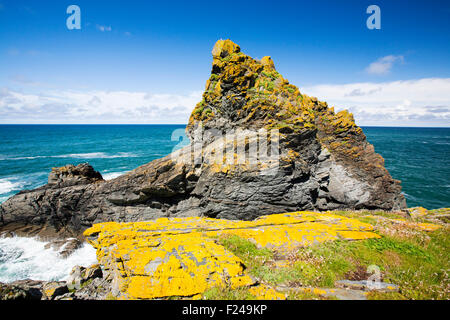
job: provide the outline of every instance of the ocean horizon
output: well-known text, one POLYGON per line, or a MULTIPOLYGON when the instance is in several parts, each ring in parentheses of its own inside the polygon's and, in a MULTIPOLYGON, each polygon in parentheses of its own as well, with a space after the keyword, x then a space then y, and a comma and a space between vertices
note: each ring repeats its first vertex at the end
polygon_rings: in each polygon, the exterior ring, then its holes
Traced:
MULTIPOLYGON (((112 179, 150 161, 166 156, 180 146, 188 144, 188 139, 184 134, 185 125, 181 124, 0 124, 0 203, 24 189, 33 189, 47 183, 48 175, 52 167, 88 162, 107 179, 112 179), (175 139, 171 135, 176 131, 175 139)), ((450 127, 399 127, 361 126, 369 142, 374 145, 375 149, 385 160, 385 165, 392 177, 402 181, 402 190, 406 198, 408 207, 421 206, 432 209, 448 206, 450 199, 450 184, 447 180, 450 176, 450 127)))

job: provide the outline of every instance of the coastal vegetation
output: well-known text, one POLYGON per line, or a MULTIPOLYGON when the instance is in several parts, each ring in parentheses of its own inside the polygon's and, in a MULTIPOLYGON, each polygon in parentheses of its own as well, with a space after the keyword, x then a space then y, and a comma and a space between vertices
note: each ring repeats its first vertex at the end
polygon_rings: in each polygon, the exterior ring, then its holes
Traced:
POLYGON ((413 208, 407 212, 363 211, 341 211, 318 213, 305 211, 264 216, 254 221, 236 221, 200 218, 159 219, 153 222, 121 223, 107 223, 95 225, 85 232, 87 239, 97 250, 98 259, 118 289, 113 295, 118 299, 348 299, 448 299, 450 259, 447 254, 450 248, 448 221, 450 209, 432 210, 413 208), (380 284, 382 288, 372 288, 368 283, 372 280, 380 284))
MULTIPOLYGON (((426 215, 405 218, 402 214, 379 211, 371 212, 340 211, 334 213, 354 218, 362 222, 372 224, 375 231, 383 237, 376 239, 370 239, 355 241, 340 240, 320 243, 305 247, 300 247, 281 255, 276 250, 258 249, 251 241, 235 236, 220 238, 220 243, 242 259, 248 268, 248 272, 264 283, 275 288, 280 287, 287 288, 286 299, 336 299, 333 295, 327 293, 322 288, 334 288, 336 281, 345 279, 357 281, 366 280, 372 275, 369 266, 376 265, 381 269, 380 280, 398 285, 399 289, 395 292, 367 291, 367 299, 402 299, 450 299, 450 293, 450 259, 448 255, 450 248, 449 227, 447 223, 450 213, 449 208, 439 210, 430 210, 426 215), (314 290, 299 292, 298 287, 321 288, 314 290)), ((233 290, 212 288, 203 294, 204 299, 255 299, 248 289, 233 290)), ((412 212, 424 209, 411 209, 412 212)))

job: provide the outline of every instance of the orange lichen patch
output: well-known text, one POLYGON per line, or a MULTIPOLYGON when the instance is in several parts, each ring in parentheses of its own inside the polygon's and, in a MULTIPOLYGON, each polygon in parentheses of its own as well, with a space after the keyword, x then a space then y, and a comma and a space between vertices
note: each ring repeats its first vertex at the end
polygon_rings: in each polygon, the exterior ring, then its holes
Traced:
POLYGON ((343 239, 348 240, 361 240, 373 238, 381 238, 381 236, 377 235, 375 236, 372 234, 366 232, 356 231, 339 231, 338 233, 343 239))
POLYGON ((429 213, 427 209, 422 207, 414 207, 412 208, 408 208, 408 210, 409 214, 413 217, 419 217, 427 215, 429 213))
POLYGON ((347 129, 351 127, 355 127, 356 126, 353 115, 352 113, 348 112, 348 110, 343 110, 339 112, 335 115, 335 117, 333 123, 336 127, 344 129, 347 129))
POLYGON ((218 40, 213 48, 212 52, 213 58, 223 58, 233 53, 237 53, 240 51, 240 47, 238 45, 227 39, 228 40, 218 40))
POLYGON ((434 231, 442 227, 442 226, 434 224, 428 223, 419 223, 415 224, 422 230, 427 231, 434 231))
POLYGON ((248 292, 258 300, 284 300, 286 299, 286 295, 277 291, 274 289, 263 284, 259 284, 261 285, 251 287, 248 292))
POLYGON ((235 235, 248 239, 253 242, 262 247, 275 248, 280 251, 288 251, 299 246, 306 246, 317 243, 338 239, 342 237, 346 239, 358 239, 379 238, 377 234, 368 231, 372 230, 372 226, 355 220, 333 215, 326 215, 315 213, 301 212, 291 213, 265 216, 254 221, 255 227, 251 228, 238 228, 220 231, 220 234, 235 235))
POLYGON ((318 288, 300 287, 301 288, 296 288, 297 291, 300 291, 305 293, 312 294, 320 296, 325 296, 327 295, 327 291, 323 289, 318 288))
POLYGON ((196 217, 182 218, 161 218, 154 221, 127 223, 108 222, 97 224, 85 231, 86 238, 97 250, 98 261, 113 275, 117 298, 132 299, 143 299, 162 298, 174 296, 193 296, 203 292, 212 287, 229 287, 234 288, 252 285, 255 281, 245 273, 245 267, 242 261, 214 240, 221 235, 236 235, 254 242, 261 247, 275 248, 279 250, 291 250, 296 247, 338 239, 356 239, 379 238, 377 234, 373 233, 371 225, 352 219, 332 214, 324 214, 312 212, 293 212, 264 216, 252 221, 236 221, 196 217))
MULTIPOLYGON (((101 264, 115 276, 115 284, 118 290, 118 298, 131 299, 148 299, 175 296, 192 296, 203 292, 213 286, 230 286, 234 288, 250 285, 255 282, 244 273, 244 267, 241 260, 209 238, 203 237, 197 232, 170 235, 166 233, 161 237, 154 239, 158 234, 148 233, 138 227, 132 233, 129 229, 115 230, 112 234, 104 230, 97 240, 97 257, 101 264)), ((91 243, 95 246, 95 242, 91 243)))
POLYGON ((275 69, 274 63, 270 56, 266 56, 262 58, 261 61, 262 64, 269 69, 275 69))

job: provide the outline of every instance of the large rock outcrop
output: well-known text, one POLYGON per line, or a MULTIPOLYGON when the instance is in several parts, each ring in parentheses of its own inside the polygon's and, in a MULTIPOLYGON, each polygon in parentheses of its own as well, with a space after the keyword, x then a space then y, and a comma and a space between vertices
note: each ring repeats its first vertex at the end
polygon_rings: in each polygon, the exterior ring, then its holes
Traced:
POLYGON ((345 240, 378 239, 379 235, 374 233, 371 225, 357 220, 336 215, 311 212, 293 212, 259 217, 253 221, 236 221, 194 217, 169 219, 163 218, 148 222, 120 223, 113 222, 97 224, 85 231, 87 241, 96 248, 98 261, 104 268, 106 278, 110 279, 110 291, 112 296, 122 299, 149 299, 182 296, 191 297, 202 293, 211 287, 224 287, 228 285, 232 288, 244 287, 256 284, 255 279, 246 273, 246 267, 243 261, 219 243, 216 239, 236 236, 250 240, 259 247, 263 247, 287 253, 298 247, 340 239, 345 240))
POLYGON ((114 180, 104 181, 91 167, 55 169, 49 177, 49 184, 34 190, 21 192, 3 203, 0 208, 0 223, 3 229, 16 229, 25 225, 49 226, 55 229, 79 234, 94 223, 109 221, 121 222, 150 220, 161 217, 204 216, 218 218, 250 220, 262 215, 300 210, 362 209, 398 210, 407 207, 398 181, 394 180, 384 167, 384 160, 367 141, 363 132, 355 123, 352 115, 346 111, 336 113, 323 102, 303 94, 278 73, 271 58, 265 57, 258 61, 241 52, 239 46, 228 40, 219 40, 214 47, 212 72, 201 101, 192 112, 186 131, 191 141, 190 145, 172 154, 144 165, 114 180))

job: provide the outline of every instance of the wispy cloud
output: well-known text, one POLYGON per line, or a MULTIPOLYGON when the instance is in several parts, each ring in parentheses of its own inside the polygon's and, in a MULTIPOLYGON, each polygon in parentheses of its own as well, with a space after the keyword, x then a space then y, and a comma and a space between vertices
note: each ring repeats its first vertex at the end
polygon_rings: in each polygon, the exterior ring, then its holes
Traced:
MULTIPOLYGON (((201 91, 196 91, 186 94, 161 94, 142 92, 120 91, 74 91, 70 90, 54 91, 42 91, 42 93, 25 93, 23 88, 19 91, 0 87, 0 123, 179 123, 186 124, 196 103, 201 100, 201 91)), ((450 126, 450 78, 428 78, 423 79, 375 83, 371 82, 339 85, 329 84, 300 88, 306 94, 318 97, 319 100, 326 101, 337 110, 349 109, 354 115, 358 125, 428 126, 450 126)), ((15 80, 30 81, 19 77, 15 80)))
POLYGON ((348 109, 353 112, 358 125, 387 125, 414 126, 418 125, 429 126, 450 126, 450 78, 426 78, 424 79, 375 83, 356 83, 340 85, 320 85, 301 88, 305 94, 316 96, 319 100, 326 101, 331 105, 335 106, 336 110, 348 109))
POLYGON ((404 61, 404 57, 400 55, 394 56, 396 55, 389 55, 378 59, 377 61, 373 62, 366 68, 366 72, 370 74, 377 75, 381 75, 388 74, 391 70, 394 64, 400 62, 398 63, 403 63, 404 61))
POLYGON ((112 31, 112 30, 111 26, 108 26, 98 25, 96 26, 99 31, 104 32, 108 32, 112 31))
POLYGON ((154 94, 143 92, 111 91, 91 91, 87 92, 77 91, 68 91, 48 92, 37 94, 28 94, 3 88, 0 91, 0 123, 145 123, 187 123, 189 116, 195 105, 201 98, 201 92, 192 92, 186 95, 176 94, 154 94))

